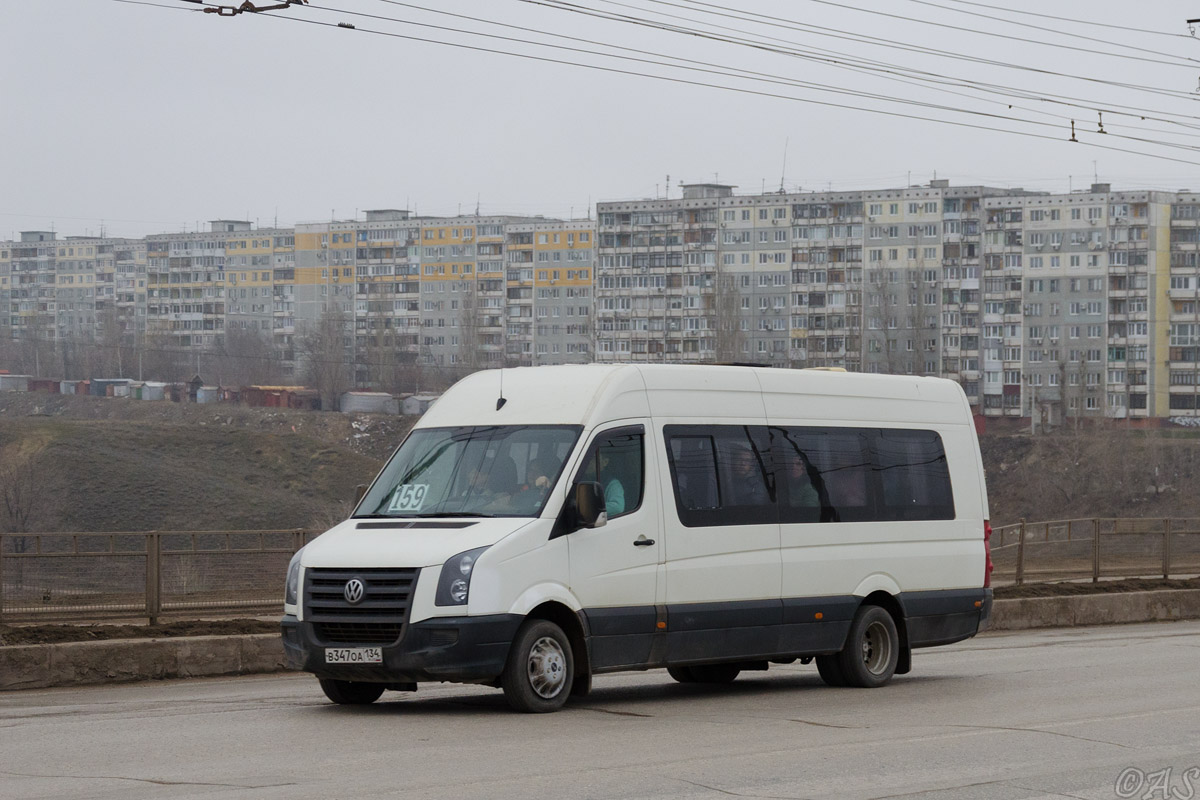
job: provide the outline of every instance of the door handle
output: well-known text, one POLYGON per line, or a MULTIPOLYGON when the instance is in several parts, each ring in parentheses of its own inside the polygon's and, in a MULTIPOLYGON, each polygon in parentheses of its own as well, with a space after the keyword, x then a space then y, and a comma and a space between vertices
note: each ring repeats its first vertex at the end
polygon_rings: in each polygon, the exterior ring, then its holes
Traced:
POLYGON ((655 544, 655 539, 648 539, 643 536, 633 542, 634 546, 651 546, 655 544))

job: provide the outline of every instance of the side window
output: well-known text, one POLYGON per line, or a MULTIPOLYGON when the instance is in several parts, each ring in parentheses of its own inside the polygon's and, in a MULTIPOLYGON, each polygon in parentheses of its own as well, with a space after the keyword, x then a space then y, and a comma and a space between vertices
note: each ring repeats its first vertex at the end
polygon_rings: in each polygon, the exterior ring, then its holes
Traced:
POLYGON ((789 522, 812 521, 867 521, 875 519, 872 482, 873 477, 868 433, 865 429, 804 427, 782 429, 781 436, 785 450, 784 463, 790 469, 786 474, 787 502, 781 518, 789 522), (813 492, 820 508, 817 520, 812 519, 813 492), (807 492, 798 467, 802 467, 803 477, 811 484, 812 493, 807 492))
POLYGON ((771 429, 771 444, 780 466, 780 517, 783 522, 827 522, 937 520, 954 518, 954 506, 947 462, 940 436, 934 431, 851 428, 791 427, 771 429))
POLYGON ((582 467, 577 474, 576 482, 591 481, 600 483, 604 490, 606 510, 610 520, 637 510, 641 505, 644 488, 644 437, 642 428, 638 426, 605 432, 593 441, 582 467))
POLYGON ((940 436, 934 431, 903 430, 880 430, 875 441, 875 460, 880 478, 881 492, 880 515, 890 520, 933 520, 954 518, 954 505, 946 457, 940 436))
POLYGON ((668 444, 668 456, 679 519, 687 527, 772 523, 776 521, 774 479, 766 428, 746 426, 679 426, 664 426, 668 444))

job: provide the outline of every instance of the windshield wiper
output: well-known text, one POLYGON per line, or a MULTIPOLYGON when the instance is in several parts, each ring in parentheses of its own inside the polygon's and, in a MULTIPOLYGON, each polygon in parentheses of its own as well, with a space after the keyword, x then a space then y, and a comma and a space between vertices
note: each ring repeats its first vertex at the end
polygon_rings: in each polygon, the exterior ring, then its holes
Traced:
POLYGON ((495 515, 479 512, 426 512, 424 513, 419 513, 403 515, 407 518, 431 518, 446 517, 450 518, 461 517, 490 518, 495 515))

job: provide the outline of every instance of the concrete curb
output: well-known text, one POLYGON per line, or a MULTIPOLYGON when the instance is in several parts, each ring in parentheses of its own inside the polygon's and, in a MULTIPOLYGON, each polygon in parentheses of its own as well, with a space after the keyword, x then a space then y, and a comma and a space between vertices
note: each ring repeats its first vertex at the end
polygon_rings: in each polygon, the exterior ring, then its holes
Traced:
MULTIPOLYGON (((212 636, 151 639, 134 639, 0 647, 0 691, 161 679, 271 673, 288 669, 278 633, 236 636, 212 636)), ((1191 589, 999 600, 994 603, 989 630, 1004 631, 1192 619, 1200 619, 1200 591, 1191 589)))
POLYGON ((210 636, 151 639, 132 639, 0 647, 0 691, 7 690, 136 681, 151 679, 200 677, 275 672, 287 669, 280 635, 271 633, 236 636, 210 636))
POLYGON ((1016 630, 1194 619, 1200 618, 1200 590, 1184 589, 1050 597, 1006 599, 995 601, 989 630, 1016 630))

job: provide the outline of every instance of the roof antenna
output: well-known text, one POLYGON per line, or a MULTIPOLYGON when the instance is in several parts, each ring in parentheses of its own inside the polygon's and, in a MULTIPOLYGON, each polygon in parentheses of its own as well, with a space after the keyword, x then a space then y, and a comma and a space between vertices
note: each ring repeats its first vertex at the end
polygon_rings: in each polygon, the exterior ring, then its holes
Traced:
POLYGON ((496 405, 496 410, 499 411, 505 405, 507 401, 503 394, 503 368, 501 368, 499 377, 500 381, 500 390, 498 399, 496 405))
POLYGON ((785 146, 783 156, 783 165, 781 173, 781 177, 779 193, 784 195, 785 191, 785 187, 786 167, 788 146, 790 142, 790 136, 785 139, 785 146))

